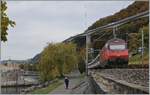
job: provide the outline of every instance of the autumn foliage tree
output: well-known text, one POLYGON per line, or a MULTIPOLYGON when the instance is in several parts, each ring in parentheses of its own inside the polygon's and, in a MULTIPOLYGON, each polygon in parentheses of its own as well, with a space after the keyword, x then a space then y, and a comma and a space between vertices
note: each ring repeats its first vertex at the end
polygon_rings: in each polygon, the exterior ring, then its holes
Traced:
POLYGON ((46 47, 45 48, 43 52, 42 51, 41 57, 39 63, 39 69, 42 81, 45 81, 53 79, 57 77, 62 77, 66 74, 71 72, 73 70, 77 68, 78 59, 77 58, 76 45, 71 43, 66 44, 64 43, 59 43, 55 44, 51 43, 46 47))
POLYGON ((7 8, 6 4, 8 4, 4 1, 1 1, 1 13, 0 11, 1 19, 1 28, 0 26, 1 32, 1 41, 5 41, 3 42, 7 41, 7 40, 8 31, 7 33, 8 29, 9 26, 14 27, 16 25, 14 21, 10 20, 10 19, 6 13, 7 8))

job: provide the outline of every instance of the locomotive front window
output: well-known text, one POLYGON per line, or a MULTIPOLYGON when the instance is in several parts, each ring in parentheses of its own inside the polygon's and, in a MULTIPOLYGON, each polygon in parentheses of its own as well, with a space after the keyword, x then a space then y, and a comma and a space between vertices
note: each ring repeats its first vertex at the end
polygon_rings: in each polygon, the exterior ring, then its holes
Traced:
POLYGON ((126 48, 125 45, 111 45, 108 47, 112 50, 122 50, 126 48))

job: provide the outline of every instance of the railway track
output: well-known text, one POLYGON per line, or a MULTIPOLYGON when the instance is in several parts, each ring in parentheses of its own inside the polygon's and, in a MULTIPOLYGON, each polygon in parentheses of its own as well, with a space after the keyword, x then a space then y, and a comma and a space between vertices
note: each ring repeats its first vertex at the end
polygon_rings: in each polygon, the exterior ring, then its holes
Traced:
MULTIPOLYGON (((95 81, 101 90, 102 90, 106 93, 113 94, 140 94, 149 93, 149 70, 148 68, 144 69, 137 69, 133 68, 135 69, 91 69, 89 72, 92 78, 92 81, 95 81)), ((98 88, 97 90, 99 90, 98 88)))

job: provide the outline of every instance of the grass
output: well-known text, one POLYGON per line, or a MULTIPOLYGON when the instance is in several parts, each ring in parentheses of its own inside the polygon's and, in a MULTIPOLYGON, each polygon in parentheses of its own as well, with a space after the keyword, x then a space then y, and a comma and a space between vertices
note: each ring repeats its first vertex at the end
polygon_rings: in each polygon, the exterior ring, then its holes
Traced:
POLYGON ((63 83, 59 81, 57 81, 51 84, 47 87, 39 89, 36 89, 29 93, 32 94, 48 94, 49 93, 63 83))
MULTIPOLYGON (((136 54, 138 55, 133 56, 130 58, 129 59, 129 64, 141 64, 141 59, 142 61, 141 54, 136 54)), ((144 59, 143 63, 146 64, 150 63, 149 62, 149 54, 150 53, 146 52, 144 54, 143 60, 144 59)))

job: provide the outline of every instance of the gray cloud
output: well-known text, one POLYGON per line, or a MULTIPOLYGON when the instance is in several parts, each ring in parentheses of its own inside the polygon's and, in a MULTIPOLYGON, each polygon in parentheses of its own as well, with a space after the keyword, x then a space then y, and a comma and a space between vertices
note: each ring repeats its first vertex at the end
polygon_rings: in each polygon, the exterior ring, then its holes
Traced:
POLYGON ((2 50, 1 56, 2 60, 7 59, 11 56, 11 59, 25 59, 30 58, 37 54, 37 53, 41 52, 46 45, 47 42, 60 42, 71 36, 84 32, 85 29, 90 25, 100 18, 110 15, 111 15, 116 12, 123 8, 127 7, 130 4, 134 2, 132 1, 108 1, 85 1, 53 1, 8 1, 8 14, 11 19, 15 20, 17 25, 16 24, 15 28, 10 28, 8 37, 8 41, 6 43, 2 43, 2 50), (87 13, 87 18, 85 18, 85 10, 87 13), (85 26, 85 22, 87 22, 87 26, 85 26))

